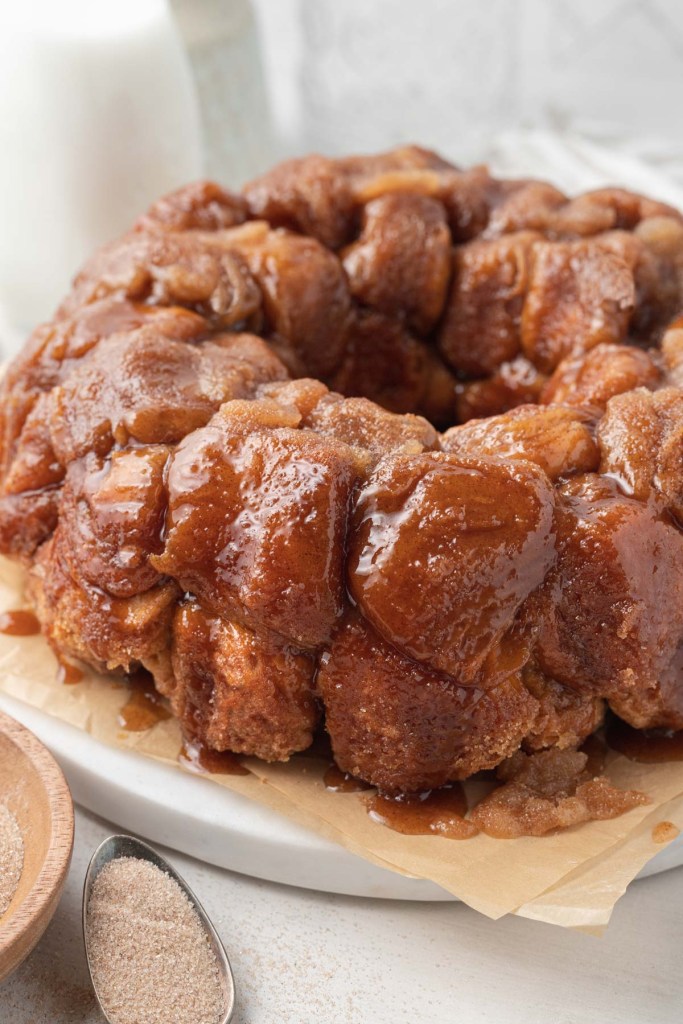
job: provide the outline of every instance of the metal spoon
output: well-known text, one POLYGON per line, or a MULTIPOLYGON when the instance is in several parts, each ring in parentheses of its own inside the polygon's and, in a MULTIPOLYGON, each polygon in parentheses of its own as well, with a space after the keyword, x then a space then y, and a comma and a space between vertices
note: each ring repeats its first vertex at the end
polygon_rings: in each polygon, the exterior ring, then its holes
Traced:
POLYGON ((209 918, 193 892, 174 868, 150 846, 142 841, 127 835, 112 835, 95 850, 87 869, 84 886, 82 910, 83 928, 88 967, 97 1003, 106 1021, 110 1020, 101 1002, 93 980, 93 973, 88 939, 87 910, 94 882, 102 868, 111 861, 124 857, 141 859, 150 862, 170 876, 179 886, 189 899, 205 931, 217 963, 226 1009, 218 1024, 229 1024, 233 1015, 235 1004, 235 988, 231 967, 224 948, 209 918))

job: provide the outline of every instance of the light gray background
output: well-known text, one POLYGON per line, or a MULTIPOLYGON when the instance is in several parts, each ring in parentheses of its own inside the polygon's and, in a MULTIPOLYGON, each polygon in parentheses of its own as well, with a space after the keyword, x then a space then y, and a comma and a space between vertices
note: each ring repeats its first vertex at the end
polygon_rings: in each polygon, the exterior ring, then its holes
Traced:
POLYGON ((411 140, 436 147, 462 163, 481 159, 493 135, 512 127, 538 128, 611 140, 614 145, 680 161, 678 172, 683 174, 683 4, 678 0, 342 0, 253 0, 264 45, 266 71, 281 148, 288 153, 314 148, 330 152, 363 151, 411 140))

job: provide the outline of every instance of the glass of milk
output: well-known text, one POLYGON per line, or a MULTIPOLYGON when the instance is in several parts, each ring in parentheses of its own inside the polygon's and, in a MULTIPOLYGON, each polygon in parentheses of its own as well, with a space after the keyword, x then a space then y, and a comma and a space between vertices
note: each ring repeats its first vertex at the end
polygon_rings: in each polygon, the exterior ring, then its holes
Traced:
POLYGON ((12 328, 27 328, 52 314, 76 270, 96 246, 124 231, 147 205, 164 192, 203 175, 199 106, 188 61, 166 0, 20 0, 16 3, 0 4, 0 306, 0 313, 12 328))

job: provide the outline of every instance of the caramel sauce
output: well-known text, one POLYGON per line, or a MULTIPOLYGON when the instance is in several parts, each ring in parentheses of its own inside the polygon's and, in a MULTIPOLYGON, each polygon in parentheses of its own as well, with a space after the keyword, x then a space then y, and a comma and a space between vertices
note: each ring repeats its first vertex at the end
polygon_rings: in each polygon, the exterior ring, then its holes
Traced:
POLYGON ((655 844, 662 844, 671 841, 677 837, 680 833, 680 829, 674 824, 668 821, 662 821, 653 827, 652 832, 652 839, 655 844))
POLYGON ((31 636, 40 633, 40 624, 38 619, 31 611, 25 610, 12 610, 0 614, 0 633, 13 636, 31 636))
POLYGON ((341 771, 336 764, 332 764, 326 771, 323 777, 323 781, 326 788, 334 792, 350 793, 364 791, 372 788, 369 784, 345 772, 341 771))
POLYGON ((74 685, 82 681, 84 677, 84 672, 80 667, 59 656, 59 665, 57 674, 57 678, 60 683, 67 685, 74 685))
POLYGON ((631 760, 642 763, 658 763, 683 760, 683 731, 659 730, 636 730, 620 720, 615 719, 609 723, 606 733, 607 741, 610 747, 631 760))
POLYGON ((368 813, 373 820, 403 834, 412 835, 438 835, 446 838, 460 840, 473 837, 479 831, 476 825, 465 818, 467 803, 464 791, 460 784, 454 783, 441 788, 421 793, 393 797, 377 794, 367 800, 368 813))
POLYGON ((249 770, 242 764, 238 756, 229 752, 219 752, 208 749, 200 743, 187 741, 183 746, 179 755, 178 759, 182 766, 189 770, 199 774, 214 774, 237 775, 245 776, 250 774, 249 770))
POLYGON ((171 713, 162 697, 155 688, 152 676, 145 672, 140 672, 128 678, 129 692, 129 698, 119 712, 118 723, 125 731, 136 732, 148 730, 159 722, 171 718, 171 713))

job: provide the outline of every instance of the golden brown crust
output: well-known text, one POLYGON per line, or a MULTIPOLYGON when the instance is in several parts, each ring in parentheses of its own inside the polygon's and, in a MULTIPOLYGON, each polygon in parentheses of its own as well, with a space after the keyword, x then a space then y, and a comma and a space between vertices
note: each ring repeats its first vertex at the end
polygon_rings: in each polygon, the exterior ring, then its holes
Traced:
POLYGON ((346 614, 320 664, 317 683, 326 711, 326 721, 336 761, 342 769, 387 791, 428 789, 494 766, 516 749, 532 725, 539 705, 520 682, 519 673, 514 667, 498 676, 493 686, 482 674, 481 686, 459 686, 454 679, 410 659, 386 641, 356 612, 346 614))
POLYGON ((546 408, 533 405, 518 406, 507 413, 481 420, 474 420, 446 431, 442 437, 442 446, 445 451, 463 455, 490 455, 510 460, 525 460, 538 464, 552 482, 571 474, 588 472, 597 469, 599 454, 593 435, 594 421, 590 414, 579 408, 557 404, 546 408))
POLYGON ((499 776, 504 784, 481 801, 473 810, 471 819, 482 831, 497 838, 516 838, 520 836, 541 836, 553 831, 578 825, 586 821, 611 819, 649 801, 641 792, 620 790, 612 786, 604 775, 593 779, 586 769, 587 755, 576 751, 554 749, 527 756, 520 751, 500 767, 499 776))
POLYGON ((0 549, 30 566, 33 601, 55 648, 111 672, 149 667, 187 732, 210 746, 280 760, 306 747, 322 713, 340 766, 392 792, 432 786, 494 766, 523 748, 542 759, 518 760, 510 788, 486 814, 532 834, 632 805, 584 779, 573 748, 599 725, 606 704, 635 727, 683 728, 683 321, 669 323, 683 308, 683 219, 669 207, 615 188, 571 199, 543 181, 497 181, 482 167, 463 171, 426 149, 404 147, 378 156, 292 160, 249 184, 240 197, 204 181, 160 199, 128 233, 90 259, 52 322, 37 329, 0 386, 0 549), (523 801, 539 813, 520 824, 523 801))
POLYGON ((312 656, 291 647, 275 634, 258 634, 235 623, 208 615, 196 601, 186 601, 177 610, 173 628, 173 652, 174 688, 169 694, 173 711, 184 724, 187 735, 215 750, 252 754, 267 760, 285 760, 295 751, 307 749, 320 714, 312 691, 314 664, 312 656))
POLYGON ((384 458, 358 497, 350 537, 348 576, 350 593, 364 614, 384 638, 416 660, 452 675, 465 685, 473 681, 509 629, 526 597, 540 585, 554 560, 553 493, 545 475, 529 462, 506 462, 491 458, 463 458, 443 452, 384 458))

